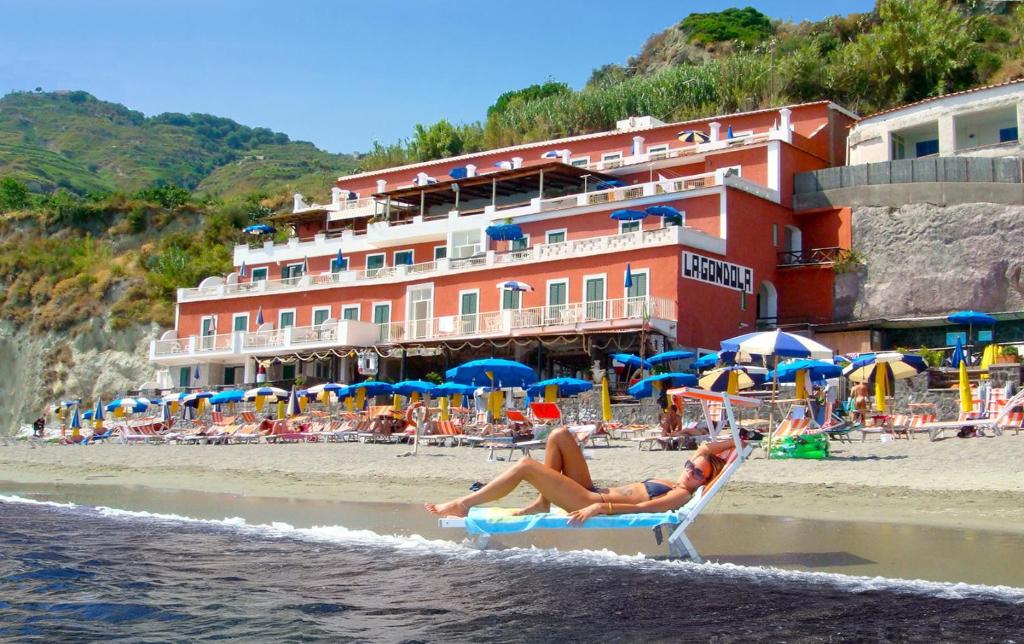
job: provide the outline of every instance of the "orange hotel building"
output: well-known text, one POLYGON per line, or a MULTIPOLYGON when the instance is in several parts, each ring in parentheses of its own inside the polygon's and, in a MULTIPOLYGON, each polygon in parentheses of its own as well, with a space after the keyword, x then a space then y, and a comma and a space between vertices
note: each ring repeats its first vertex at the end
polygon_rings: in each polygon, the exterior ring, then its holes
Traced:
POLYGON ((536 367, 542 377, 573 375, 608 366, 606 355, 618 351, 650 354, 672 348, 716 350, 720 340, 756 329, 832 321, 834 256, 851 242, 848 210, 794 213, 790 208, 794 173, 845 164, 847 130, 857 117, 834 103, 824 101, 669 124, 645 116, 621 120, 614 130, 500 149, 338 178, 329 204, 307 204, 296 194, 293 212, 273 217, 271 224, 291 231, 286 243, 260 240, 234 248, 234 271, 178 291, 175 326, 151 344, 150 356, 164 387, 207 387, 294 379, 355 382, 375 372, 378 379, 416 378, 477 357, 507 357, 536 367), (610 215, 619 210, 642 211, 654 205, 675 208, 680 217, 619 221, 610 215), (521 240, 493 240, 486 229, 505 223, 520 227, 521 240), (533 290, 517 291, 500 287, 512 279, 533 290), (625 287, 628 267, 633 286, 625 287))

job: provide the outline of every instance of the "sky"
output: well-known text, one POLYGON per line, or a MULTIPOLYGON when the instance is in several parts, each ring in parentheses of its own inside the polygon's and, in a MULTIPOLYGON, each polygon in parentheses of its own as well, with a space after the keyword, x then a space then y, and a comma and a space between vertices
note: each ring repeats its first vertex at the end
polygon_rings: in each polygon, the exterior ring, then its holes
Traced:
POLYGON ((483 120, 488 106, 503 92, 553 79, 581 88, 594 68, 607 63, 620 63, 639 52, 646 39, 694 12, 720 11, 731 6, 753 6, 772 18, 818 20, 827 16, 870 11, 875 0, 838 0, 810 3, 791 0, 677 1, 532 0, 506 1, 371 0, 361 3, 321 0, 0 0, 0 95, 14 90, 85 90, 101 99, 120 103, 151 116, 164 112, 205 113, 228 117, 246 125, 267 127, 332 152, 366 151, 374 140, 390 143, 409 136, 415 123, 432 123, 444 117, 455 123, 483 120))

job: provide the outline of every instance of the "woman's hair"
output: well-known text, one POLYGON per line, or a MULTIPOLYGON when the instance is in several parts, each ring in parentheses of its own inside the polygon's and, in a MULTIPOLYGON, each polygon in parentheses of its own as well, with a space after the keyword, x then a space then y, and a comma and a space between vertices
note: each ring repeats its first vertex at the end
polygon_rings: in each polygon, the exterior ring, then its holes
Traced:
POLYGON ((726 460, 717 455, 705 454, 704 456, 711 468, 711 472, 704 484, 705 488, 710 487, 722 472, 726 465, 726 460))

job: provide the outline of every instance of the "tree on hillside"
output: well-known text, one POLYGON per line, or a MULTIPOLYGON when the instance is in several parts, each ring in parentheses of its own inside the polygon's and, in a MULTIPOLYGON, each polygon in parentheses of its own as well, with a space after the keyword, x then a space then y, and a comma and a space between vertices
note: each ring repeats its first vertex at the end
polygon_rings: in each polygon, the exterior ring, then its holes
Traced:
POLYGON ((688 34, 691 43, 705 45, 714 43, 735 41, 751 46, 764 41, 772 35, 773 29, 770 19, 752 7, 747 7, 742 9, 730 8, 719 12, 690 14, 679 23, 678 28, 688 34))
POLYGON ((22 209, 28 207, 29 203, 28 191, 25 185, 12 177, 4 177, 0 182, 0 211, 9 211, 22 209))

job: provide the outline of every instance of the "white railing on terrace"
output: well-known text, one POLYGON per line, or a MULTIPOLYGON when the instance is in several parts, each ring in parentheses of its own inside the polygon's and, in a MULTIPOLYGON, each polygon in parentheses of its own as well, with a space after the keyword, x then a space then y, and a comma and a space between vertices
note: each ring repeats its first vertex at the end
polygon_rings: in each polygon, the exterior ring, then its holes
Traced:
POLYGON ((288 291, 298 291, 317 286, 333 286, 392 279, 397 277, 474 269, 482 267, 541 261, 629 250, 646 246, 670 244, 677 237, 676 226, 669 226, 664 228, 645 230, 600 237, 592 237, 549 244, 537 244, 526 249, 504 252, 486 251, 467 257, 436 260, 417 264, 338 272, 326 272, 279 279, 238 282, 179 290, 179 302, 209 297, 232 295, 256 295, 288 291))
POLYGON ((446 339, 462 336, 474 337, 493 335, 508 335, 517 331, 547 327, 560 327, 587 324, 599 327, 603 324, 626 320, 641 322, 645 319, 677 320, 675 302, 666 298, 644 297, 634 297, 564 304, 463 315, 442 316, 420 320, 410 320, 379 325, 378 339, 382 342, 402 342, 446 339))
POLYGON ((643 164, 678 158, 689 155, 730 148, 736 146, 753 144, 767 141, 772 138, 772 132, 766 131, 758 133, 739 136, 728 139, 720 139, 716 141, 689 145, 661 151, 633 155, 611 160, 594 162, 584 165, 587 170, 603 171, 615 169, 627 166, 643 164))

